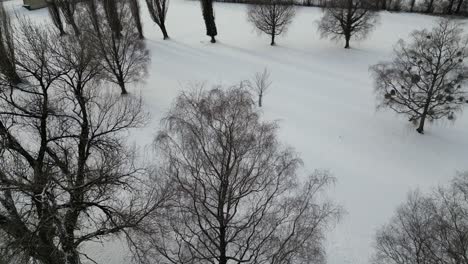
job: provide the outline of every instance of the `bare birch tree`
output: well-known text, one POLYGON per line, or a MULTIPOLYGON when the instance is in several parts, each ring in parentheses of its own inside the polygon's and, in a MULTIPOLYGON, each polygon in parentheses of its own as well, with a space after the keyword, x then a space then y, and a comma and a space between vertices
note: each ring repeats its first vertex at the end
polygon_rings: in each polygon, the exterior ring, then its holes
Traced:
POLYGON ((468 173, 460 175, 453 180, 449 186, 443 186, 429 194, 422 194, 418 192, 413 192, 408 199, 398 210, 395 217, 386 225, 379 230, 376 237, 374 262, 384 264, 441 264, 468 263, 468 173))
POLYGON ((256 73, 251 83, 250 81, 249 84, 256 94, 257 94, 258 98, 258 106, 262 108, 263 102, 263 98, 267 90, 268 90, 272 83, 270 80, 270 73, 266 67, 263 72, 260 72, 256 73))
POLYGON ((156 141, 157 152, 160 156, 161 165, 158 170, 161 175, 172 180, 172 185, 178 191, 171 207, 166 210, 158 221, 151 221, 145 226, 151 229, 140 236, 142 245, 146 245, 146 251, 162 263, 217 263, 221 264, 232 263, 272 264, 293 263, 324 263, 323 230, 340 215, 341 209, 322 196, 325 188, 334 181, 327 172, 315 172, 303 181, 299 180, 295 172, 302 162, 291 149, 281 147, 276 137, 277 124, 262 121, 251 93, 244 88, 234 87, 228 89, 198 90, 180 95, 164 120, 165 128, 158 135, 156 141))

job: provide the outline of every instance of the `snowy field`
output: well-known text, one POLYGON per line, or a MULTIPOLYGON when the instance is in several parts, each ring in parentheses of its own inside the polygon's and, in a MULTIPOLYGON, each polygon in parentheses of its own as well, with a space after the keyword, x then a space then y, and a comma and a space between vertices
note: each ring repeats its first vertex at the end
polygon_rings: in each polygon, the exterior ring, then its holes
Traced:
MULTIPOLYGON (((194 83, 205 82, 207 86, 219 83, 229 85, 248 78, 267 67, 271 72, 272 86, 265 98, 263 111, 268 119, 278 120, 281 126, 280 137, 284 143, 294 146, 303 158, 306 172, 311 172, 315 169, 329 169, 338 181, 330 196, 345 207, 347 213, 337 227, 328 233, 327 247, 329 264, 365 264, 371 261, 373 235, 377 228, 387 222, 410 189, 418 188, 425 190, 448 181, 459 171, 468 170, 468 117, 461 114, 455 124, 442 122, 429 125, 424 136, 417 134, 404 118, 388 111, 376 111, 372 82, 367 67, 392 56, 392 47, 399 38, 406 38, 412 30, 432 26, 436 18, 422 15, 381 13, 381 23, 369 39, 358 43, 353 41, 351 50, 343 49, 344 43, 336 43, 320 39, 316 29, 316 22, 321 16, 320 8, 299 8, 287 35, 279 37, 275 47, 269 46, 269 39, 266 35, 259 36, 246 19, 246 5, 215 3, 215 12, 219 35, 219 43, 213 45, 205 35, 204 25, 198 1, 172 0, 169 9, 167 27, 171 40, 164 41, 158 27, 150 19, 143 2, 144 29, 152 59, 147 81, 133 88, 131 92, 136 95, 141 94, 153 119, 145 130, 134 131, 129 141, 141 146, 150 144, 158 129, 159 120, 179 92, 194 83)), ((117 243, 105 243, 89 249, 90 256, 95 257, 100 263, 127 264, 127 260, 121 261, 126 251, 117 243)), ((22 14, 28 14, 38 19, 48 19, 47 10, 27 11, 21 7, 21 0, 7 2, 8 7, 16 9, 22 14)))

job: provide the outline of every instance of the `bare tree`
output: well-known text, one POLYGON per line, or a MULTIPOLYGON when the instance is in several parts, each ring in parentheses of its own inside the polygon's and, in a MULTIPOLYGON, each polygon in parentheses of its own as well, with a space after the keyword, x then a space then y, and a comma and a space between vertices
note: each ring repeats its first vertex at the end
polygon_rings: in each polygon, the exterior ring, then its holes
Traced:
POLYGON ((344 38, 345 42, 345 48, 350 48, 349 43, 352 37, 359 40, 366 38, 371 31, 372 31, 379 19, 378 14, 371 9, 371 5, 365 0, 332 0, 329 7, 325 7, 323 16, 318 24, 318 28, 322 38, 330 38, 334 40, 339 40, 344 38))
POLYGON ((15 85, 21 82, 21 79, 18 74, 16 70, 15 61, 15 50, 13 38, 13 31, 9 15, 5 9, 2 1, 0 4, 0 58, 1 56, 0 65, 0 80, 3 79, 7 82, 15 85))
POLYGON ((49 14, 52 21, 55 26, 59 31, 62 36, 66 34, 65 30, 64 29, 62 18, 60 12, 60 10, 55 0, 49 0, 47 1, 49 14))
POLYGON ((165 23, 168 9, 169 5, 169 0, 146 0, 147 5, 150 15, 152 19, 160 28, 164 39, 169 39, 169 36, 166 29, 165 23))
POLYGON ((467 77, 466 72, 466 67, 463 60, 468 56, 467 43, 467 38, 462 35, 463 31, 461 25, 447 19, 441 19, 438 24, 432 31, 424 30, 414 31, 411 35, 412 42, 408 44, 401 39, 395 48, 396 58, 391 62, 381 63, 370 68, 375 78, 375 87, 379 102, 379 107, 389 108, 400 114, 408 116, 410 121, 418 125, 417 132, 423 133, 426 119, 431 121, 443 118, 454 119, 455 112, 461 111, 462 107, 468 100, 464 83, 467 77))
POLYGON ((128 2, 134 22, 139 34, 140 39, 144 39, 141 17, 140 12, 140 5, 138 0, 128 0, 128 2))
MULTIPOLYGON (((80 31, 75 20, 76 2, 75 0, 55 0, 56 3, 59 8, 65 19, 66 23, 72 27, 75 34, 75 35, 79 35, 80 31)), ((53 17, 54 24, 55 23, 59 21, 54 21, 56 18, 53 17)))
POLYGON ((256 73, 254 77, 252 82, 249 82, 249 84, 253 89, 257 95, 258 97, 258 107, 262 107, 263 102, 263 98, 267 90, 268 90, 272 83, 270 80, 270 73, 266 67, 263 72, 260 72, 256 73))
POLYGON ((211 37, 211 43, 216 43, 216 41, 215 37, 217 34, 217 28, 216 26, 214 13, 213 6, 213 0, 201 0, 201 6, 203 17, 205 22, 206 30, 206 35, 211 37))
POLYGON ((253 95, 244 88, 234 87, 228 89, 198 90, 180 95, 164 120, 165 128, 157 135, 156 144, 161 164, 158 170, 165 178, 172 179, 172 185, 178 191, 172 205, 158 221, 151 221, 145 227, 154 227, 139 238, 153 256, 159 256, 160 263, 217 263, 221 264, 232 263, 272 264, 289 263, 320 263, 324 262, 323 229, 340 215, 341 209, 320 195, 333 180, 327 172, 315 172, 302 182, 295 173, 302 162, 291 149, 281 147, 276 137, 277 124, 261 121, 253 95))
POLYGON ((407 202, 399 208, 395 217, 377 233, 375 247, 376 252, 374 257, 375 263, 386 264, 443 264, 468 263, 468 174, 463 174, 454 179, 449 187, 440 187, 432 193, 427 195, 415 192, 410 195, 407 202))
POLYGON ((275 37, 280 35, 286 32, 288 27, 295 15, 295 8, 292 2, 288 0, 263 0, 258 2, 258 4, 250 5, 248 9, 248 19, 256 28, 260 32, 262 32, 271 36, 271 46, 275 45, 275 37))
MULTIPOLYGON (((149 52, 146 47, 144 42, 140 38, 139 33, 135 31, 135 27, 127 9, 122 9, 119 23, 121 27, 120 36, 117 36, 113 30, 107 25, 98 21, 91 23, 95 26, 85 25, 93 39, 92 43, 94 48, 98 50, 97 54, 100 58, 103 68, 104 76, 107 81, 117 84, 120 88, 122 94, 127 94, 128 92, 126 87, 128 83, 140 82, 146 74, 147 70, 147 66, 150 60, 149 52)), ((91 13, 90 17, 94 17, 91 13)))
POLYGON ((101 68, 94 49, 90 48, 90 40, 85 34, 63 38, 28 21, 22 23, 20 31, 14 33, 17 40, 17 68, 27 81, 13 90, 9 86, 0 88, 0 179, 0 230, 12 238, 14 246, 32 259, 43 264, 80 264, 85 257, 80 251, 80 247, 86 242, 124 233, 128 229, 137 226, 158 202, 153 201, 158 189, 146 188, 145 171, 138 167, 135 158, 135 152, 124 143, 129 129, 139 127, 145 123, 146 115, 142 110, 141 98, 121 98, 99 83, 101 68))

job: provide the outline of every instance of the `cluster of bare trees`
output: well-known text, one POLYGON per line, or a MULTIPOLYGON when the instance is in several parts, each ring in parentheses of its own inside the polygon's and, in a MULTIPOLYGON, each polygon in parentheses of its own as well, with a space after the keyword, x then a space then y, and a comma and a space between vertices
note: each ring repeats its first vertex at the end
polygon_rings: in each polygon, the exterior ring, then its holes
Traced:
POLYGON ((147 121, 140 99, 132 97, 119 97, 101 77, 105 72, 99 49, 92 48, 95 42, 94 35, 88 34, 85 29, 78 35, 62 36, 49 28, 37 25, 27 20, 21 20, 17 26, 14 34, 15 52, 15 67, 23 82, 16 85, 3 77, 0 88, 0 186, 0 232, 8 234, 9 246, 31 259, 46 264, 78 264, 85 257, 79 249, 85 242, 108 236, 125 233, 127 229, 138 225, 159 203, 155 200, 159 190, 146 180, 145 172, 136 164, 134 150, 128 147, 125 141, 129 129, 142 126, 147 121))
POLYGON ((426 120, 431 121, 446 118, 453 121, 456 112, 460 112, 468 102, 468 91, 465 86, 467 69, 464 60, 468 55, 468 38, 463 33, 462 25, 455 21, 447 19, 441 19, 436 27, 432 31, 420 30, 412 32, 410 44, 400 40, 395 48, 395 59, 390 62, 380 63, 370 68, 375 78, 375 87, 380 107, 389 108, 400 114, 405 115, 417 126, 417 131, 422 134, 426 120))
POLYGON ((374 257, 375 263, 388 264, 409 264, 432 263, 448 264, 457 263, 468 263, 468 174, 462 174, 455 178, 449 186, 439 188, 432 193, 426 195, 416 192, 410 194, 407 201, 399 208, 391 222, 380 229, 376 236, 375 248, 376 252, 374 257))
MULTIPOLYGON (((277 124, 261 120, 259 106, 270 83, 268 70, 256 75, 253 81, 226 89, 198 90, 181 94, 165 119, 165 126, 156 139, 156 168, 141 165, 136 150, 127 144, 126 138, 131 130, 143 126, 148 118, 139 97, 118 95, 112 87, 120 87, 122 93, 126 93, 125 84, 143 76, 149 59, 131 6, 121 2, 88 1, 74 11, 74 17, 79 33, 67 34, 67 28, 44 27, 22 18, 13 27, 2 8, 2 36, 9 36, 6 49, 12 49, 11 66, 20 80, 11 79, 11 72, 2 67, 0 73, 0 207, 0 263, 79 264, 90 257, 80 250, 86 243, 114 236, 124 236, 138 261, 168 263, 231 263, 236 262, 259 263, 324 263, 324 231, 339 218, 342 210, 326 198, 324 192, 335 180, 326 172, 316 172, 301 181, 296 175, 301 161, 294 151, 281 145, 276 137, 277 124)), ((60 19, 63 15, 60 4, 56 1, 60 19)))

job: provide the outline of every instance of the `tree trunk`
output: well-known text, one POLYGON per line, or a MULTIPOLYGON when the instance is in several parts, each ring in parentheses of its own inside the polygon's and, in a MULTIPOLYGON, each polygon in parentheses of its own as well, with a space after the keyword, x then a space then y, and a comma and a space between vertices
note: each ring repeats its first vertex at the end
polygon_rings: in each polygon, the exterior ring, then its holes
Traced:
POLYGON ((417 0, 412 0, 411 3, 410 8, 410 12, 413 12, 414 11, 415 1, 417 0))
POLYGON ((419 123, 419 127, 416 129, 418 133, 423 134, 424 134, 424 127, 425 121, 427 114, 425 111, 421 116, 420 119, 419 123))
POLYGON ((165 40, 169 39, 169 34, 168 36, 167 30, 164 23, 163 22, 160 26, 161 31, 162 31, 164 41, 165 40))
POLYGON ((432 13, 433 11, 433 4, 434 0, 430 0, 430 2, 429 2, 427 7, 425 11, 425 13, 432 13))
POLYGON ((19 76, 16 72, 15 70, 12 74, 11 79, 12 84, 15 85, 16 85, 22 82, 21 78, 19 76))
POLYGON ((274 31, 271 35, 271 46, 274 46, 275 44, 275 35, 274 31))
POLYGON ((127 91, 125 86, 125 82, 121 80, 118 81, 119 86, 121 89, 121 94, 124 95, 128 94, 128 91, 127 91))
POLYGON ((463 0, 459 0, 455 13, 458 14, 460 13, 461 7, 463 3, 463 0))
POLYGON ((419 127, 417 128, 417 132, 421 134, 424 134, 424 128, 425 122, 429 108, 432 96, 432 87, 431 90, 429 92, 427 100, 426 100, 422 115, 421 116, 419 122, 419 127))
POLYGON ((263 95, 261 94, 260 93, 258 103, 259 107, 262 107, 262 99, 263 95))
POLYGON ((213 7, 213 0, 201 0, 203 17, 205 22, 206 30, 206 35, 210 36, 211 38, 211 43, 216 43, 215 37, 217 34, 217 30, 215 22, 213 7))
POLYGON ((346 43, 344 48, 347 49, 351 48, 350 47, 349 43, 350 41, 350 36, 346 35, 345 37, 345 41, 346 43))
POLYGON ((446 14, 452 14, 453 12, 452 8, 453 9, 454 0, 450 0, 448 4, 446 12, 448 13, 446 14))
POLYGON ((79 36, 80 34, 80 29, 79 31, 78 27, 74 21, 71 23, 71 25, 74 31, 76 36, 79 36))

